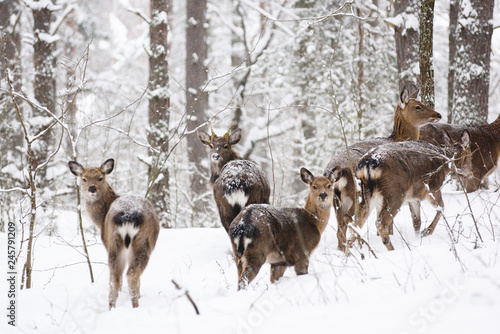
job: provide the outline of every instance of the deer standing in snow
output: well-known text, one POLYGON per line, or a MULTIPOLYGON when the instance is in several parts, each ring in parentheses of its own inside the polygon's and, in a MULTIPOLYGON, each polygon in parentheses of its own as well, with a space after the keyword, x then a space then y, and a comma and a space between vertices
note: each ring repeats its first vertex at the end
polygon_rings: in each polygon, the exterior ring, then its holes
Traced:
POLYGON ((460 177, 466 192, 472 192, 480 188, 481 182, 497 168, 500 155, 500 114, 495 121, 489 124, 477 125, 465 125, 443 124, 427 125, 421 129, 421 139, 436 145, 445 145, 445 132, 449 133, 453 140, 458 141, 462 132, 466 129, 470 134, 471 140, 472 162, 473 165, 472 176, 465 178, 460 177))
POLYGON ((217 136, 212 129, 211 135, 202 130, 198 130, 198 135, 199 139, 202 143, 210 148, 210 155, 211 175, 209 184, 212 188, 222 225, 229 232, 229 227, 232 221, 245 206, 254 203, 269 203, 270 188, 268 179, 261 167, 253 161, 243 159, 233 150, 233 146, 241 140, 241 129, 237 129, 231 132, 229 130, 222 136, 217 136))
POLYGON ((157 214, 151 203, 142 198, 134 196, 118 196, 106 181, 106 176, 114 170, 114 159, 108 159, 99 167, 93 167, 85 168, 80 164, 74 161, 68 163, 70 171, 80 179, 81 190, 87 215, 99 229, 103 243, 108 253, 108 262, 110 275, 109 309, 115 307, 119 291, 122 285, 122 278, 125 267, 128 263, 127 277, 130 295, 133 307, 138 307, 138 300, 140 296, 140 277, 146 267, 157 240, 159 232, 159 222, 157 214))
MULTIPOLYGON (((354 144, 345 149, 340 150, 332 157, 325 170, 325 174, 330 173, 335 169, 334 177, 335 181, 334 186, 335 195, 333 204, 335 211, 338 225, 337 236, 339 250, 347 251, 347 240, 346 236, 348 224, 353 222, 353 218, 357 216, 357 220, 363 224, 366 219, 370 210, 369 203, 364 199, 365 195, 361 192, 361 201, 358 206, 357 190, 354 175, 359 159, 372 148, 385 143, 396 142, 419 139, 419 129, 426 124, 438 122, 441 118, 440 114, 417 100, 418 90, 409 95, 408 88, 404 87, 400 95, 400 100, 396 108, 394 118, 393 133, 387 138, 380 138, 362 141, 354 144), (357 215, 355 210, 359 210, 357 215)), ((418 204, 411 202, 410 207, 414 224, 420 223, 420 210, 418 204)))
MULTIPOLYGON (((372 203, 367 207, 376 207, 377 213, 377 230, 388 250, 394 249, 388 233, 392 229, 393 219, 403 204, 407 202, 427 200, 438 209, 431 225, 422 231, 422 236, 427 236, 432 234, 441 216, 444 205, 440 189, 447 175, 451 170, 465 176, 469 175, 472 169, 470 145, 470 134, 465 130, 461 136, 461 141, 452 145, 450 137, 446 139, 447 147, 442 148, 421 140, 385 144, 374 148, 364 155, 358 163, 356 175, 363 183, 364 188, 368 190, 365 194, 365 200, 372 203)), ((363 222, 357 226, 362 227, 363 222)))
POLYGON ((309 185, 310 191, 304 208, 280 208, 265 204, 255 204, 245 207, 233 221, 229 231, 232 243, 234 257, 236 261, 238 274, 238 290, 243 289, 255 278, 263 264, 267 262, 271 264, 271 282, 278 280, 284 273, 288 266, 293 266, 297 275, 307 274, 310 255, 320 242, 321 235, 328 224, 333 193, 333 180, 330 175, 317 177, 303 167, 300 172, 301 178, 305 183, 309 185))

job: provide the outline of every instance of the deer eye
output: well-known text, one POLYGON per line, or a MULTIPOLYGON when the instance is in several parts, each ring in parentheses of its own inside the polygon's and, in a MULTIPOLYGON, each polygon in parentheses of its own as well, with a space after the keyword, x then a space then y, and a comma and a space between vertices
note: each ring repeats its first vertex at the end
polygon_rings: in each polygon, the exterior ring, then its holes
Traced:
POLYGON ((83 183, 84 182, 87 182, 86 178, 82 178, 83 183))
POLYGON ((227 144, 225 144, 224 147, 224 149, 229 149, 229 145, 227 144))
POLYGON ((416 106, 417 111, 418 110, 421 110, 421 107, 420 106, 416 106))
POLYGON ((211 144, 209 144, 210 149, 213 149, 215 147, 211 144))
POLYGON ((99 177, 99 181, 102 181, 103 179, 103 177, 99 177))
POLYGON ((330 185, 328 185, 327 188, 329 189, 333 186, 330 185))
POLYGON ((315 191, 317 188, 317 186, 313 185, 312 187, 315 191))

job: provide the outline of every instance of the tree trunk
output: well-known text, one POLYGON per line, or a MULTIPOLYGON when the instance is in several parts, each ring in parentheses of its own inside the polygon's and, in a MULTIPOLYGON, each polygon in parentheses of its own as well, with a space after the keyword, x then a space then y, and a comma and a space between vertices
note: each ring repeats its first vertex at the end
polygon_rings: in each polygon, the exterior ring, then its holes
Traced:
POLYGON ((169 188, 169 173, 166 162, 169 148, 169 115, 170 98, 168 74, 168 63, 167 56, 168 44, 167 40, 168 34, 168 25, 167 14, 171 9, 171 0, 151 0, 150 7, 151 14, 150 29, 150 46, 149 69, 149 127, 148 140, 153 149, 159 150, 159 153, 150 150, 151 163, 148 170, 149 183, 148 196, 159 215, 160 223, 163 227, 170 227, 170 210, 169 203, 170 199, 169 188))
MULTIPOLYGON (((204 90, 207 83, 207 69, 205 64, 207 53, 206 37, 205 26, 206 0, 192 0, 186 2, 187 21, 186 32, 186 100, 187 126, 188 130, 192 130, 202 123, 206 121, 206 111, 208 107, 208 95, 204 90)), ((200 196, 206 192, 206 176, 208 173, 207 169, 202 165, 202 160, 206 159, 207 153, 205 147, 198 139, 195 133, 187 136, 188 151, 191 173, 190 179, 191 185, 191 191, 195 197, 193 210, 197 213, 205 210, 203 202, 200 203, 200 196)))
POLYGON ((458 17, 459 6, 458 5, 459 0, 450 0, 450 7, 449 16, 450 20, 449 37, 449 56, 448 79, 448 113, 447 122, 452 124, 453 116, 453 94, 454 86, 455 68, 456 46, 456 33, 458 17))
MULTIPOLYGON (((22 80, 21 76, 22 72, 20 56, 21 52, 21 42, 19 22, 20 10, 19 0, 13 0, 11 1, 0 1, 0 79, 0 87, 6 90, 0 90, 0 134, 0 153, 3 158, 0 161, 0 187, 5 189, 20 185, 22 181, 15 176, 8 173, 3 172, 5 166, 10 165, 15 165, 20 171, 22 168, 21 150, 23 143, 23 136, 20 127, 18 118, 15 112, 13 112, 14 108, 11 94, 7 93, 10 89, 5 79, 8 71, 15 91, 20 93, 22 80)), ((12 196, 4 196, 3 198, 7 201, 6 205, 9 205, 12 196)), ((21 107, 22 99, 16 98, 17 104, 21 107)))
POLYGON ((416 0, 403 0, 399 1, 394 1, 395 16, 401 15, 401 24, 395 27, 395 36, 398 74, 399 78, 399 92, 406 86, 411 91, 415 90, 420 82, 420 76, 418 72, 419 56, 419 6, 420 2, 416 0))
MULTIPOLYGON (((55 114, 56 112, 56 83, 54 75, 55 58, 53 52, 53 43, 50 29, 52 18, 52 10, 54 6, 51 1, 47 1, 45 7, 35 7, 32 10, 34 21, 33 31, 34 35, 34 68, 35 72, 34 91, 34 97, 39 104, 55 114)), ((46 161, 48 157, 50 149, 50 131, 47 131, 39 140, 33 151, 33 164, 35 168, 46 161)), ((33 106, 32 116, 38 121, 32 124, 31 131, 32 135, 37 135, 48 128, 49 124, 52 122, 52 118, 45 112, 33 106)), ((38 179, 41 186, 47 185, 46 176, 46 167, 38 171, 38 179)), ((41 2, 36 0, 35 3, 41 2)))
POLYGON ((433 55, 433 34, 434 0, 426 0, 422 2, 420 17, 419 55, 420 60, 419 64, 420 72, 420 91, 421 101, 429 107, 434 109, 435 103, 434 80, 433 55))
POLYGON ((453 123, 483 124, 487 122, 488 114, 489 81, 490 65, 491 41, 493 28, 492 23, 494 0, 460 0, 456 32, 456 42, 455 73, 453 91, 453 98, 452 119, 453 123))

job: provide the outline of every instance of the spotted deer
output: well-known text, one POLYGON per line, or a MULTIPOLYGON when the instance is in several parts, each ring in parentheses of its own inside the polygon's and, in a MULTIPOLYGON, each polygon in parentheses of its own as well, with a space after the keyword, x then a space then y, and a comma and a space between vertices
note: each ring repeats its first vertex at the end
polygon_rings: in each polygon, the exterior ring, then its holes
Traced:
POLYGON ((241 139, 241 129, 237 129, 231 132, 229 130, 222 136, 217 136, 212 129, 211 135, 202 130, 198 130, 198 135, 199 139, 202 143, 210 148, 210 158, 211 174, 209 184, 212 188, 222 225, 229 232, 229 227, 232 221, 245 206, 254 203, 269 203, 270 188, 268 179, 261 167, 256 163, 252 161, 243 159, 233 150, 233 146, 237 144, 241 139))
POLYGON ((422 236, 427 236, 432 234, 442 214, 444 206, 440 189, 449 171, 465 176, 471 173, 472 167, 470 145, 470 135, 468 131, 464 131, 459 142, 452 144, 449 135, 445 139, 447 147, 439 147, 424 141, 414 141, 387 143, 372 149, 361 158, 357 166, 356 175, 368 190, 365 200, 370 203, 369 207, 375 207, 377 211, 377 218, 376 222, 377 230, 388 250, 394 249, 389 236, 389 232, 392 227, 394 217, 405 202, 420 201, 427 200, 438 209, 431 224, 421 232, 422 236))
POLYGON ((459 140, 461 134, 465 129, 470 133, 471 139, 472 163, 473 167, 471 176, 466 178, 460 178, 466 192, 473 192, 480 188, 481 182, 497 168, 500 155, 500 114, 495 121, 489 124, 477 125, 468 125, 442 124, 428 125, 422 128, 421 133, 421 139, 436 145, 445 145, 445 132, 449 133, 452 139, 456 141, 459 140))
POLYGON ((138 300, 140 296, 140 277, 146 267, 157 240, 159 232, 159 222, 157 214, 151 203, 142 198, 134 196, 118 196, 106 181, 106 176, 114 170, 114 159, 108 159, 99 167, 91 167, 85 168, 77 162, 71 160, 68 164, 70 170, 80 181, 82 194, 86 213, 100 231, 102 241, 107 251, 110 276, 109 309, 115 307, 119 291, 122 285, 122 278, 125 267, 128 263, 127 277, 131 301, 134 308, 139 306, 138 300))
MULTIPOLYGON (((417 100, 418 90, 409 95, 408 89, 404 87, 400 95, 400 100, 396 108, 394 117, 393 132, 388 138, 380 138, 362 141, 354 144, 345 149, 340 150, 332 157, 325 170, 325 174, 329 173, 335 169, 334 177, 335 181, 334 186, 334 207, 338 225, 337 236, 339 250, 347 251, 347 240, 346 236, 348 224, 353 222, 356 216, 361 225, 367 218, 367 214, 370 210, 367 203, 364 199, 363 191, 360 192, 361 200, 358 206, 357 189, 354 174, 358 162, 361 157, 372 148, 385 143, 396 142, 419 139, 419 129, 426 124, 438 122, 441 118, 440 114, 417 100)), ((415 223, 420 221, 420 215, 419 206, 410 202, 410 209, 415 223)))
POLYGON ((233 221, 230 227, 230 236, 232 241, 233 253, 237 265, 238 279, 238 290, 243 289, 255 278, 263 264, 267 262, 271 264, 271 283, 282 277, 287 267, 293 266, 297 275, 307 274, 310 256, 320 241, 321 236, 329 221, 333 192, 333 182, 332 175, 316 177, 305 168, 301 168, 300 173, 302 181, 309 185, 310 191, 304 208, 280 208, 266 204, 253 204, 244 208, 233 221))

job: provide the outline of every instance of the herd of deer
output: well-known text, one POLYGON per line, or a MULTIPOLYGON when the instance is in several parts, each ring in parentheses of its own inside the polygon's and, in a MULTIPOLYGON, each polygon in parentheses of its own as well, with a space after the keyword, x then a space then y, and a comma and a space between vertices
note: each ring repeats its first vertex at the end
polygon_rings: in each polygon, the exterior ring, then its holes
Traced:
MULTIPOLYGON (((271 264, 271 282, 278 280, 289 266, 293 266, 297 275, 307 274, 310 255, 317 246, 330 218, 330 209, 333 204, 338 224, 337 233, 339 249, 346 252, 355 238, 347 239, 347 228, 350 223, 362 228, 373 207, 377 213, 376 225, 378 233, 388 250, 394 250, 391 239, 393 219, 404 203, 409 204, 415 232, 420 233, 420 201, 427 200, 437 208, 435 217, 429 226, 421 232, 423 237, 432 234, 441 215, 444 206, 440 190, 448 173, 460 181, 467 192, 478 190, 482 180, 496 168, 500 151, 500 115, 493 123, 476 126, 433 124, 441 120, 441 115, 416 99, 418 91, 411 94, 404 88, 395 112, 393 132, 389 137, 359 142, 337 152, 329 162, 322 176, 315 176, 305 168, 301 168, 300 177, 309 187, 309 194, 304 208, 280 208, 269 204, 270 188, 267 176, 259 165, 254 162, 240 158, 232 147, 241 140, 241 129, 229 131, 222 136, 198 130, 199 141, 210 148, 211 175, 210 182, 222 224, 229 235, 238 272, 238 289, 244 289, 256 276, 264 262, 271 264)), ((133 307, 138 307, 140 277, 146 266, 159 234, 159 220, 153 206, 145 199, 133 196, 118 196, 106 181, 106 177, 114 168, 114 159, 108 159, 99 167, 86 168, 74 161, 69 162, 70 171, 79 178, 86 212, 99 229, 103 243, 107 250, 110 273, 109 308, 115 307, 126 264, 129 290, 133 307)))

